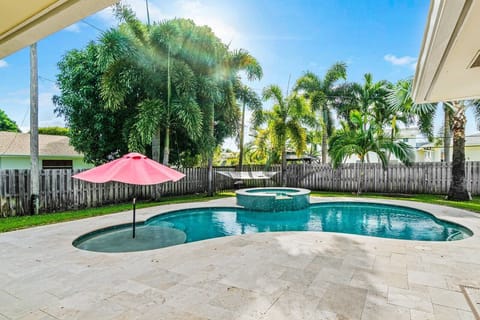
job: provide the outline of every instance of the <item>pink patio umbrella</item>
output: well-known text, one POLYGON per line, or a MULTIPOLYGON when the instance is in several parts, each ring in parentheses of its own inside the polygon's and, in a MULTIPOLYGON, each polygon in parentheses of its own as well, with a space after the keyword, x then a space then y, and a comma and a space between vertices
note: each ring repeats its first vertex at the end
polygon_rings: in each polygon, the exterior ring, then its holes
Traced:
MULTIPOLYGON (((139 153, 129 153, 120 158, 99 166, 72 176, 74 178, 94 183, 104 183, 113 181, 136 185, 150 185, 157 184, 169 181, 177 181, 183 178, 184 174, 154 161, 139 153)), ((133 238, 135 238, 135 210, 136 200, 134 196, 133 201, 133 221, 132 225, 133 231, 133 238)))

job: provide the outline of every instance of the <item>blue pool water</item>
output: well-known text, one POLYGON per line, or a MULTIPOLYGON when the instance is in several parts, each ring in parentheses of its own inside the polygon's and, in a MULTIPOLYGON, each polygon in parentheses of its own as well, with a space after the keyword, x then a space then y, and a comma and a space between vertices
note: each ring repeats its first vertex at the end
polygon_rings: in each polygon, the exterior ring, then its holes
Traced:
POLYGON ((471 236, 472 232, 460 225, 437 219, 432 215, 422 211, 405 207, 370 203, 335 202, 331 203, 314 204, 303 210, 275 212, 251 211, 239 208, 205 208, 181 210, 156 216, 139 225, 137 229, 137 238, 132 241, 130 231, 131 226, 113 227, 87 234, 75 240, 73 244, 78 248, 95 251, 112 252, 138 251, 226 236, 263 232, 290 231, 309 231, 346 233, 396 239, 432 241, 448 241, 464 239, 471 236))

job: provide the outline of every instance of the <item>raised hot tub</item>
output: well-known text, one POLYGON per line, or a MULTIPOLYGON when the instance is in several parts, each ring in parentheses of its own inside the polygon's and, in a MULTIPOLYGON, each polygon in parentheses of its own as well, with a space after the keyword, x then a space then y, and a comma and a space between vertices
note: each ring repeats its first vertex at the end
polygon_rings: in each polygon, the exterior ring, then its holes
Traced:
POLYGON ((258 211, 278 211, 299 210, 307 208, 310 204, 309 197, 310 199, 310 190, 301 188, 275 187, 269 187, 267 188, 255 188, 236 190, 237 205, 242 206, 246 209, 258 211))

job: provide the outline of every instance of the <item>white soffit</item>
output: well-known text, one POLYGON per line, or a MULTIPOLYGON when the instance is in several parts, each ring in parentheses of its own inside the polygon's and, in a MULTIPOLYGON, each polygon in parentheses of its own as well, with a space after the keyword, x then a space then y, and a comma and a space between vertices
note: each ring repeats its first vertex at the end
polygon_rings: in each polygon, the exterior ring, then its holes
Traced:
POLYGON ((80 20, 108 6, 118 2, 118 0, 0 0, 0 59, 35 42, 80 20))
POLYGON ((432 0, 423 41, 413 85, 412 94, 415 102, 419 103, 480 98, 480 67, 471 67, 480 52, 480 0, 432 0))

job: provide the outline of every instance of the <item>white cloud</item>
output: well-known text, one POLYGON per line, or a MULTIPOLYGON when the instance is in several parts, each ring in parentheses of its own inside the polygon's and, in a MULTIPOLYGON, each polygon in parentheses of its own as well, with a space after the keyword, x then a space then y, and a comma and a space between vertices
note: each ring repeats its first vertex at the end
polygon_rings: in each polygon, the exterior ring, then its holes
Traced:
POLYGON ((76 24, 73 24, 63 29, 66 31, 67 31, 75 33, 79 33, 81 31, 80 29, 80 25, 78 23, 74 23, 76 24))
POLYGON ((387 54, 384 56, 384 60, 396 66, 408 66, 412 68, 415 68, 417 60, 417 58, 409 56, 406 56, 398 57, 392 54, 387 54))
POLYGON ((0 58, 0 68, 7 67, 8 65, 8 64, 5 60, 1 60, 0 58))

